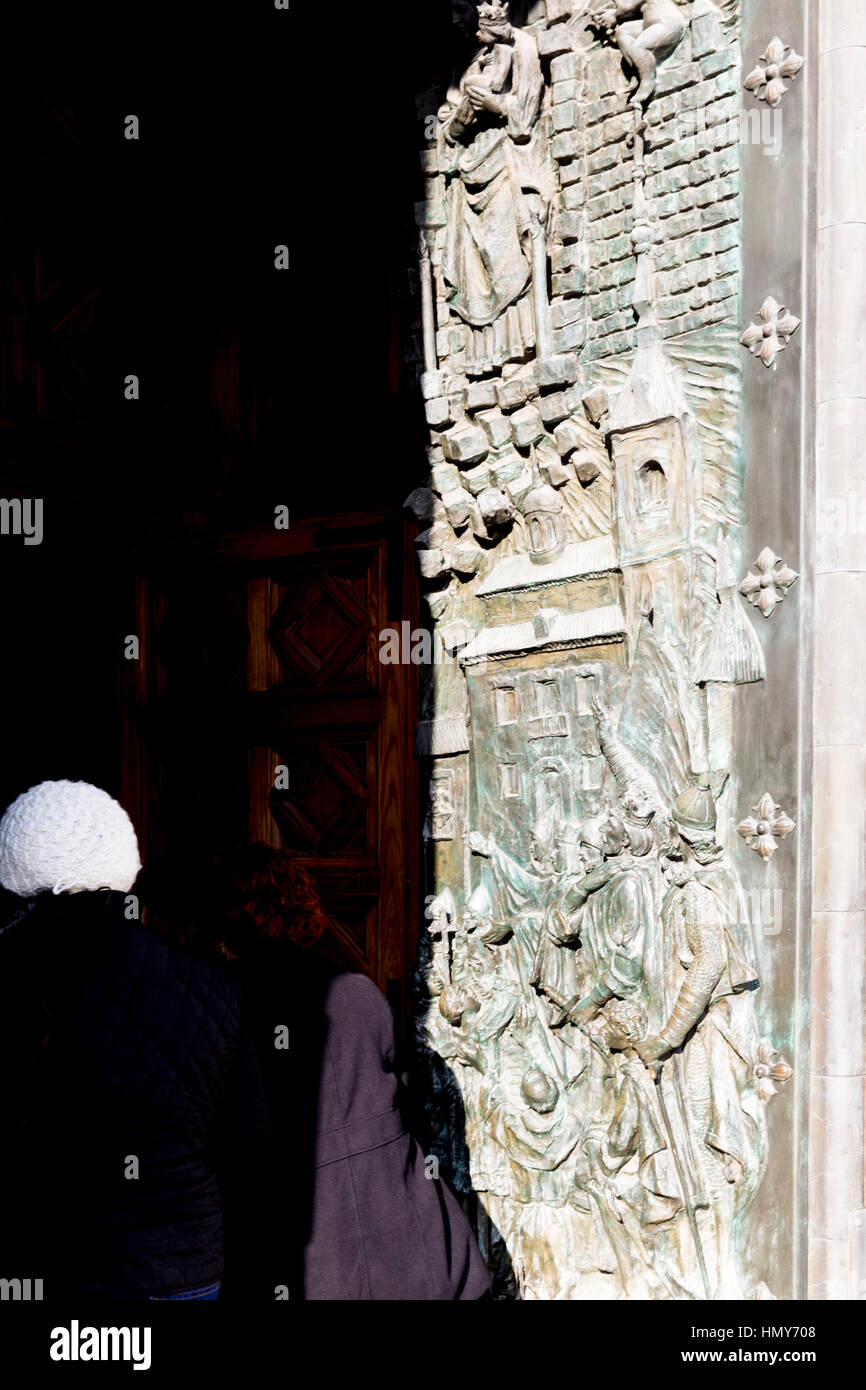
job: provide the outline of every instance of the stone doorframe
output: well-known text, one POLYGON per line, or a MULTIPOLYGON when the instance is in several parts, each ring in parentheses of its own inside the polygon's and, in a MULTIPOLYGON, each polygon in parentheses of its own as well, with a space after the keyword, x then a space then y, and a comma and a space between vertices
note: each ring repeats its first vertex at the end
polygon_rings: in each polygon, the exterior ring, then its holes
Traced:
MULTIPOLYGON (((866 649, 863 627, 866 575, 866 197, 866 0, 820 0, 811 19, 810 95, 815 207, 804 222, 806 262, 813 281, 814 327, 808 376, 814 393, 804 402, 814 421, 815 488, 804 487, 804 518, 814 495, 814 514, 804 532, 814 556, 811 623, 814 666, 813 748, 811 752, 813 884, 812 895, 812 1016, 808 1143, 809 1191, 808 1293, 810 1298, 866 1299, 866 1193, 864 1189, 864 1090, 866 1079, 866 649)), ((809 768, 808 731, 804 729, 804 767, 809 768)), ((806 426, 804 458, 808 459, 811 423, 806 426)))

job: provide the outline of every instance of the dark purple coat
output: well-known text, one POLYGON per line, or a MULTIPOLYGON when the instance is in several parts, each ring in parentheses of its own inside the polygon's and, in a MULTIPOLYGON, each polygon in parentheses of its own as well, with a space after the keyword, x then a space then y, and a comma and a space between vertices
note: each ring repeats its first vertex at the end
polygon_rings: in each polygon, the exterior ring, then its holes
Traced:
POLYGON ((294 948, 267 942, 255 960, 246 959, 239 971, 265 1083, 272 1130, 270 1170, 263 1192, 263 1222, 257 1249, 248 1252, 265 1284, 288 1287, 289 1297, 316 1300, 468 1300, 484 1297, 490 1288, 487 1271, 462 1208, 445 1182, 426 1176, 424 1154, 407 1131, 401 1114, 392 1011, 375 985, 362 974, 330 974, 294 948), (275 1028, 289 1028, 289 1049, 274 1048, 275 1028))

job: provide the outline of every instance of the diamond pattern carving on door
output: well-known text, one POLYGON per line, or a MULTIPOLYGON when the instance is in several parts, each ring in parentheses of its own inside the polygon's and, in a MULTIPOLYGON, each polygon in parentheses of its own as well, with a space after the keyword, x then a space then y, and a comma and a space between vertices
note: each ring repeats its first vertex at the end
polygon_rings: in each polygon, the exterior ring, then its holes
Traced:
POLYGON ((375 846, 370 839, 370 784, 375 785, 375 735, 350 742, 319 738, 296 745, 282 759, 291 769, 290 787, 286 790, 271 791, 271 807, 287 849, 318 858, 343 855, 374 855, 375 846))
POLYGON ((324 878, 318 884, 322 905, 328 917, 327 937, 329 941, 324 954, 343 963, 343 968, 365 970, 368 947, 375 946, 380 890, 378 885, 368 890, 346 890, 324 878))
POLYGON ((269 639, 281 663, 291 675, 320 686, 336 682, 363 682, 367 677, 368 636, 370 629, 369 567, 342 565, 338 572, 308 572, 286 588, 269 629, 269 639))
MULTIPOLYGON (((414 668, 380 664, 378 634, 391 623, 390 614, 413 613, 416 577, 409 529, 401 519, 365 515, 303 522, 285 539, 268 536, 266 550, 246 574, 247 653, 245 734, 248 763, 248 835, 286 850, 312 875, 330 923, 317 949, 344 968, 363 971, 390 990, 394 1007, 401 1011, 400 990, 415 929, 416 764, 409 755, 415 722, 414 668), (275 769, 288 768, 289 786, 282 790, 275 769)), ((247 558, 250 544, 242 538, 235 554, 247 558)))

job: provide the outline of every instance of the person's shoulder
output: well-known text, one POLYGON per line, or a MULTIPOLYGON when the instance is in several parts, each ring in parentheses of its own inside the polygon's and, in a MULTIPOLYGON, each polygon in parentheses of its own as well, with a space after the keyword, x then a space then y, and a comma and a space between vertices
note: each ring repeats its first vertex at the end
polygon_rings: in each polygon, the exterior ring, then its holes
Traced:
POLYGON ((376 1070, 383 1066, 387 1072, 393 1065, 395 1046, 395 1019, 389 1003, 373 981, 361 973, 342 972, 333 976, 328 985, 325 997, 325 1016, 327 1031, 327 1047, 334 1057, 347 1059, 376 1058, 376 1070))
POLYGON ((642 897, 643 885, 639 872, 636 872, 632 864, 624 864, 618 870, 612 882, 612 892, 611 896, 619 902, 636 902, 642 897))
POLYGON ((325 1013, 330 1034, 334 1039, 339 1038, 342 1044, 353 1039, 358 1043, 372 1044, 388 1055, 393 1051, 395 1030, 394 1017, 389 1003, 373 981, 361 973, 343 972, 331 978, 325 997, 325 1013))
POLYGON ((390 1016, 390 1007, 382 993, 370 978, 359 972, 339 972, 331 978, 326 989, 326 1008, 329 1013, 350 1011, 353 1016, 390 1016))
POLYGON ((499 48, 514 51, 525 55, 538 56, 538 46, 535 36, 520 28, 515 26, 512 31, 512 43, 496 45, 499 48))

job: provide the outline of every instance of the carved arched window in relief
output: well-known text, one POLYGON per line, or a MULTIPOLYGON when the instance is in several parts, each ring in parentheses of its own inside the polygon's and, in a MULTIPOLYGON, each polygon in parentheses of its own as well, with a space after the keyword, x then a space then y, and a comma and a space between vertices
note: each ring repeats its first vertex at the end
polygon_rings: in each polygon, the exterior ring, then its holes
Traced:
POLYGON ((637 475, 637 502, 638 512, 661 509, 667 505, 667 479, 662 465, 656 459, 650 459, 640 466, 637 475))
POLYGON ((516 763, 502 763, 500 767, 501 787, 501 795, 505 798, 519 797, 520 791, 519 770, 516 763))
POLYGON ((536 772, 534 779, 534 818, 536 822, 544 819, 550 812, 558 820, 563 818, 563 797, 561 775, 556 768, 547 767, 536 772))
POLYGON ((533 515, 529 520, 530 550, 537 554, 543 554, 555 547, 558 541, 557 530, 554 517, 549 515, 533 515))
POLYGON ((545 716, 555 714, 559 708, 559 685, 556 677, 539 679, 535 681, 536 711, 537 716, 545 716))
POLYGON ((595 791, 602 789, 604 769, 604 760, 603 756, 583 755, 580 762, 581 789, 587 791, 595 791))
POLYGON ((517 720, 516 690, 511 686, 502 685, 496 688, 495 697, 497 722, 499 726, 515 724, 517 720))

